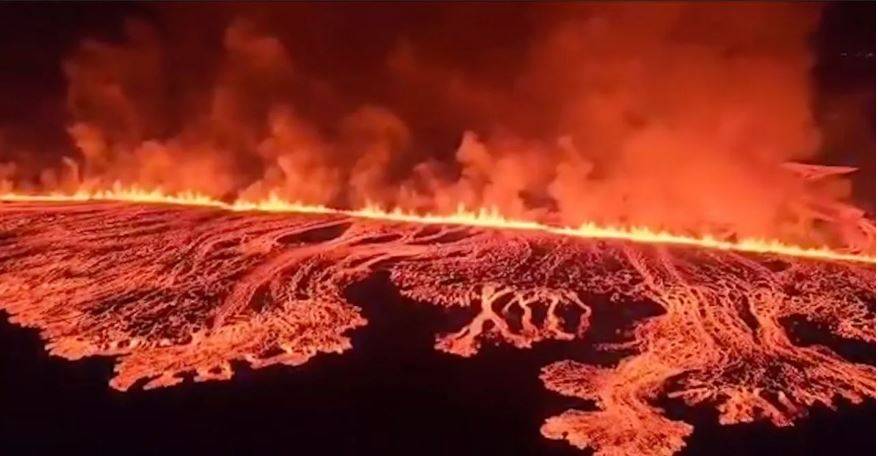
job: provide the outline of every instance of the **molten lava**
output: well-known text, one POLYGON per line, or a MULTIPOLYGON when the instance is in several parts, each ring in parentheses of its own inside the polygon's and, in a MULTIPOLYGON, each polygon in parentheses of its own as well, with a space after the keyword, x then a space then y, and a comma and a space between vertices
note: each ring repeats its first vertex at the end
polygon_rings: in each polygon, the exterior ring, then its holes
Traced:
POLYGON ((196 381, 231 378, 233 360, 245 361, 254 367, 301 364, 320 353, 340 353, 352 348, 347 334, 368 323, 345 295, 346 288, 384 270, 402 296, 452 312, 472 312, 472 319, 457 330, 436 336, 436 349, 462 356, 473 356, 486 343, 507 343, 522 348, 550 339, 581 343, 591 329, 594 303, 603 301, 620 310, 634 303, 650 303, 662 311, 656 316, 631 322, 621 341, 598 348, 619 354, 619 362, 599 366, 563 359, 544 367, 541 378, 548 389, 583 400, 580 407, 547 419, 541 433, 602 454, 671 454, 683 448, 693 425, 669 417, 654 404, 665 397, 715 407, 723 425, 765 419, 779 426, 790 425, 816 403, 832 406, 838 396, 854 403, 875 395, 875 368, 846 358, 822 344, 801 345, 791 334, 789 319, 802 318, 819 326, 827 337, 872 343, 875 339, 875 257, 771 244, 735 243, 641 231, 594 228, 566 229, 504 219, 491 213, 426 216, 373 210, 343 211, 271 201, 228 204, 191 194, 172 197, 155 193, 117 192, 46 197, 6 196, 0 207, 0 305, 15 323, 39 329, 50 353, 70 359, 99 355, 116 357, 114 389, 176 385, 192 373, 196 381))
POLYGON ((551 226, 532 221, 507 218, 495 208, 471 211, 461 206, 453 214, 420 214, 400 209, 385 210, 373 204, 357 210, 340 210, 321 205, 311 205, 282 200, 275 195, 258 201, 238 200, 232 203, 227 203, 196 192, 184 192, 177 194, 168 194, 159 190, 144 190, 136 188, 125 188, 117 185, 112 190, 92 191, 81 191, 71 194, 52 193, 35 195, 18 193, 8 193, 0 195, 0 201, 44 201, 57 202, 122 201, 144 203, 161 203, 212 207, 234 211, 243 211, 345 215, 362 218, 423 224, 458 225, 504 229, 537 231, 551 234, 574 237, 615 239, 638 242, 685 245, 704 248, 759 253, 769 253, 808 258, 875 263, 875 254, 839 252, 826 247, 802 247, 775 240, 747 238, 735 242, 718 239, 709 235, 699 237, 676 234, 644 227, 604 227, 587 221, 576 227, 561 227, 551 226))

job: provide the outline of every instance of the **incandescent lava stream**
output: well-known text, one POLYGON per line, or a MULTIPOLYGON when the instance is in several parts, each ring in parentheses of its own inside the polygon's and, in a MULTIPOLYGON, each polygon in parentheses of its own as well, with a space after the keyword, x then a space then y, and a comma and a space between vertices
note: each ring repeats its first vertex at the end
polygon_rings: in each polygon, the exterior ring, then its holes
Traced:
POLYGON ((875 272, 873 263, 809 258, 684 245, 564 236, 543 232, 445 224, 424 224, 355 216, 349 213, 279 213, 229 210, 219 207, 103 201, 69 202, 21 201, 0 203, 0 305, 14 323, 39 329, 50 353, 69 359, 99 355, 116 357, 114 388, 171 386, 193 373, 196 381, 231 378, 233 360, 244 360, 256 368, 274 364, 299 365, 317 354, 350 350, 349 333, 367 325, 358 308, 344 298, 346 288, 383 269, 403 296, 450 311, 474 310, 474 317, 456 331, 436 336, 436 348, 455 355, 472 356, 486 343, 507 343, 523 349, 548 338, 579 343, 589 329, 592 299, 600 297, 621 308, 632 302, 654 302, 662 314, 634 322, 625 342, 600 348, 627 353, 614 365, 598 366, 563 359, 543 367, 541 378, 547 389, 583 400, 580 407, 546 419, 541 434, 601 454, 671 454, 683 448, 693 425, 667 417, 657 401, 668 398, 715 407, 723 425, 765 419, 780 427, 790 425, 815 404, 831 405, 840 398, 855 403, 875 395, 875 367, 848 360, 824 345, 795 343, 785 323, 794 318, 809 320, 831 336, 852 341, 875 342, 875 272))

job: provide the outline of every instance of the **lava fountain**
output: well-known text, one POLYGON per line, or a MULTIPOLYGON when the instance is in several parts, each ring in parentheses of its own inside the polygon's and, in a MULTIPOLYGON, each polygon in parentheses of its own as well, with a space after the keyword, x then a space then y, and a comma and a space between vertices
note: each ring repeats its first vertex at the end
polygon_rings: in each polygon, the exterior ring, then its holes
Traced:
POLYGON ((582 400, 580 407, 546 419, 541 434, 601 454, 672 454, 684 447, 693 425, 667 417, 656 402, 667 397, 716 408, 723 425, 765 419, 778 426, 789 426, 817 403, 830 407, 840 398, 855 403, 875 395, 875 367, 845 358, 827 345, 800 343, 793 335, 791 321, 806 321, 825 337, 850 342, 875 340, 875 257, 765 243, 758 245, 686 238, 662 238, 655 233, 561 229, 490 218, 420 217, 410 214, 285 206, 279 203, 227 204, 193 196, 183 201, 145 196, 113 200, 120 195, 39 198, 7 196, 0 206, 0 305, 14 323, 39 329, 50 353, 69 359, 96 356, 115 356, 115 376, 109 383, 115 389, 167 387, 192 375, 195 381, 230 379, 233 361, 244 361, 256 368, 276 364, 299 365, 321 353, 341 353, 352 348, 347 335, 368 325, 358 308, 344 298, 346 288, 383 270, 403 296, 453 312, 473 311, 474 317, 457 330, 436 336, 436 348, 455 356, 474 356, 486 342, 508 344, 524 349, 544 340, 564 340, 576 345, 589 330, 593 300, 602 299, 621 309, 632 302, 649 302, 661 309, 661 314, 633 322, 623 341, 598 348, 625 352, 616 364, 599 366, 563 359, 543 367, 541 378, 547 389, 582 400))

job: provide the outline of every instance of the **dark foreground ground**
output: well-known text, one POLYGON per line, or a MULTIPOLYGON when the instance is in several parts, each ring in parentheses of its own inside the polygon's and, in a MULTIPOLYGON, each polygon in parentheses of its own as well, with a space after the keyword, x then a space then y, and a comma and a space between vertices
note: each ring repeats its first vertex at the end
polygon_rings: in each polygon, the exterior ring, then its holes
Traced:
MULTIPOLYGON (((254 371, 240 365, 232 381, 180 385, 151 391, 133 390, 122 394, 106 386, 113 367, 109 359, 89 359, 72 362, 48 356, 35 331, 9 324, 3 315, 0 338, 0 454, 120 453, 125 454, 518 454, 565 455, 586 454, 562 442, 544 439, 537 431, 543 419, 578 404, 544 389, 537 375, 542 366, 582 349, 567 343, 544 343, 531 350, 517 350, 507 346, 485 350, 473 358, 465 359, 435 351, 432 335, 452 327, 437 309, 405 301, 379 276, 356 286, 350 293, 363 308, 370 325, 353 333, 354 349, 339 355, 321 355, 299 368, 277 366, 254 371)), ((819 408, 793 428, 779 429, 767 424, 718 426, 712 411, 678 408, 696 428, 683 454, 739 455, 744 454, 875 454, 875 400, 857 406, 843 405, 835 412, 819 408)))

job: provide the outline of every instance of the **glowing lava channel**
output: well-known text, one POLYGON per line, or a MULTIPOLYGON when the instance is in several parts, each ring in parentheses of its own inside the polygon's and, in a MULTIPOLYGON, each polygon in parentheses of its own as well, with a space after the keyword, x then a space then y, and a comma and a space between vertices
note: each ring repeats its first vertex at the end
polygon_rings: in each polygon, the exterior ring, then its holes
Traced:
POLYGON ((479 229, 460 225, 461 219, 417 216, 431 225, 381 222, 411 217, 405 213, 349 216, 347 212, 267 201, 261 205, 225 204, 200 196, 167 198, 153 193, 128 194, 128 202, 62 202, 122 198, 117 194, 53 197, 60 205, 43 201, 0 204, 0 308, 14 324, 37 329, 51 354, 71 360, 92 356, 113 356, 115 364, 111 387, 120 390, 167 387, 186 381, 230 380, 238 362, 255 369, 275 365, 298 366, 317 356, 354 350, 350 334, 369 324, 349 289, 380 274, 383 285, 414 305, 436 306, 452 317, 435 338, 435 349, 462 357, 476 356, 484 346, 503 344, 525 349, 546 341, 568 341, 601 355, 556 360, 542 368, 540 378, 547 390, 574 399, 577 405, 546 419, 538 432, 602 456, 673 454, 685 447, 694 425, 669 415, 657 403, 666 399, 715 409, 720 425, 765 420, 776 426, 791 426, 818 404, 832 409, 842 402, 856 404, 875 397, 875 366, 857 351, 875 343, 875 273, 873 264, 835 261, 804 261, 770 255, 740 255, 728 251, 610 240, 599 242, 532 231, 479 229), (802 337, 798 321, 814 336, 802 337))
POLYGON ((747 238, 732 242, 706 235, 698 237, 681 235, 645 227, 604 227, 587 221, 578 227, 557 227, 536 222, 505 217, 495 208, 471 211, 461 206, 453 214, 421 214, 400 209, 386 210, 376 205, 372 205, 356 210, 337 209, 325 206, 286 201, 273 194, 264 199, 256 201, 238 200, 230 204, 196 192, 166 193, 160 190, 146 190, 115 185, 111 190, 81 191, 70 194, 55 193, 41 194, 7 193, 0 195, 0 201, 37 202, 66 202, 115 201, 212 207, 232 211, 243 211, 318 214, 334 214, 371 219, 423 224, 460 225, 489 228, 537 231, 557 235, 584 238, 613 239, 644 243, 672 244, 730 251, 776 254, 787 256, 828 260, 876 263, 875 254, 847 253, 833 250, 827 247, 803 247, 769 239, 747 238))

